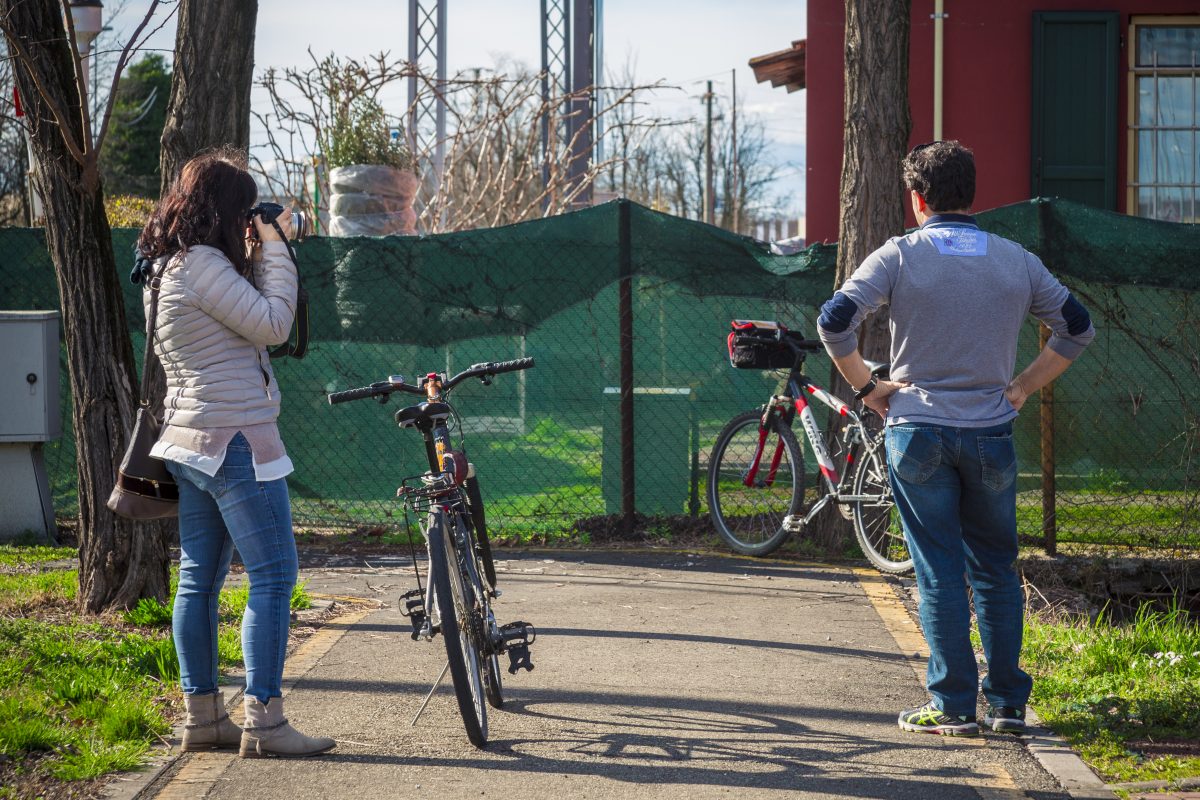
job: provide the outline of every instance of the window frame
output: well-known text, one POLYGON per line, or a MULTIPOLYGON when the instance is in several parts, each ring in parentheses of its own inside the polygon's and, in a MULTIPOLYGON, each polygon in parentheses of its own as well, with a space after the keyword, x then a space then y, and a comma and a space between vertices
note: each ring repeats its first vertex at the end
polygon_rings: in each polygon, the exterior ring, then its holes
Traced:
MULTIPOLYGON (((1137 79, 1142 76, 1177 75, 1193 78, 1193 98, 1200 89, 1200 62, 1194 67, 1145 67, 1137 65, 1138 35, 1139 29, 1147 27, 1200 27, 1200 15, 1131 15, 1128 28, 1127 46, 1128 54, 1127 89, 1127 147, 1126 151, 1127 177, 1126 214, 1140 217, 1138 190, 1144 187, 1153 188, 1157 199, 1157 188, 1169 186, 1191 190, 1191 216, 1193 223, 1200 223, 1200 203, 1195 199, 1200 190, 1200 167, 1193 166, 1194 184, 1139 183, 1138 168, 1139 163, 1138 134, 1144 130, 1157 131, 1161 129, 1156 120, 1149 126, 1139 126, 1137 115, 1139 100, 1137 89, 1137 79)), ((1193 144, 1192 157, 1193 165, 1200 159, 1197 149, 1200 145, 1200 106, 1193 113, 1193 144)))

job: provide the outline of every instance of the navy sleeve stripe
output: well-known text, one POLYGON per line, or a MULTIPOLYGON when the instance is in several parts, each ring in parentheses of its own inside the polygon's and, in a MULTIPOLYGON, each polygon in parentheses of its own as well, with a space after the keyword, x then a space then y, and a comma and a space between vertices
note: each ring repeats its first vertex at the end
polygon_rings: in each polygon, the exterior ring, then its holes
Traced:
POLYGON ((1085 333, 1091 325, 1089 312, 1070 293, 1062 308, 1061 313, 1067 325, 1069 335, 1075 336, 1085 333))
POLYGON ((832 298, 823 305, 818 321, 819 327, 832 333, 842 333, 848 329, 858 311, 858 306, 846 295, 839 291, 834 294, 832 298))

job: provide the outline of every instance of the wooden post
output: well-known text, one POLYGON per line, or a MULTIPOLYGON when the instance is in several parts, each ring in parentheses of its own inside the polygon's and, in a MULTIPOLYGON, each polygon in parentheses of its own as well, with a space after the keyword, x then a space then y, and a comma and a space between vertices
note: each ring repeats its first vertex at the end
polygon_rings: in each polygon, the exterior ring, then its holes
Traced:
MULTIPOLYGON (((1055 556, 1057 548, 1055 463, 1054 442, 1054 385, 1053 380, 1040 390, 1040 431, 1042 486, 1042 531, 1046 555, 1055 556)), ((1045 348, 1050 336, 1050 330, 1042 324, 1039 328, 1039 342, 1041 348, 1045 348)))

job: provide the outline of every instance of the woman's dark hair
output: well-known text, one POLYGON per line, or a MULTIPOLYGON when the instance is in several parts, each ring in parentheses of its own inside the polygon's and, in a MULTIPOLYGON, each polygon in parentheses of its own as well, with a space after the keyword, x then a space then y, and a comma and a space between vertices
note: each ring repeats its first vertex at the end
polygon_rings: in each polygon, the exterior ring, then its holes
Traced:
POLYGON ((238 150, 224 149, 195 156, 184 165, 178 177, 145 226, 138 241, 138 246, 143 256, 150 259, 168 256, 196 245, 209 245, 222 251, 242 276, 249 276, 251 268, 246 252, 244 233, 247 221, 247 213, 257 198, 257 188, 253 178, 244 170, 245 156, 238 150))
POLYGON ((975 165, 972 151, 956 140, 930 142, 913 148, 902 162, 903 180, 908 189, 918 191, 932 211, 956 211, 969 209, 974 201, 976 177, 975 165))

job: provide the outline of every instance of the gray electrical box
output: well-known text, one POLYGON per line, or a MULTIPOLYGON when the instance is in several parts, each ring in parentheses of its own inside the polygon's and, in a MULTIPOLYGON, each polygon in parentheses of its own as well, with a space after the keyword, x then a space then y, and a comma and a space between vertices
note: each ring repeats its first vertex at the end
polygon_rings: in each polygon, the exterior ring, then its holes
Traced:
POLYGON ((0 510, 0 541, 32 537, 49 543, 54 541, 56 526, 43 454, 43 443, 61 436, 59 357, 59 313, 55 311, 0 311, 0 510))
POLYGON ((59 364, 59 311, 0 311, 0 442, 46 442, 61 436, 59 364))

